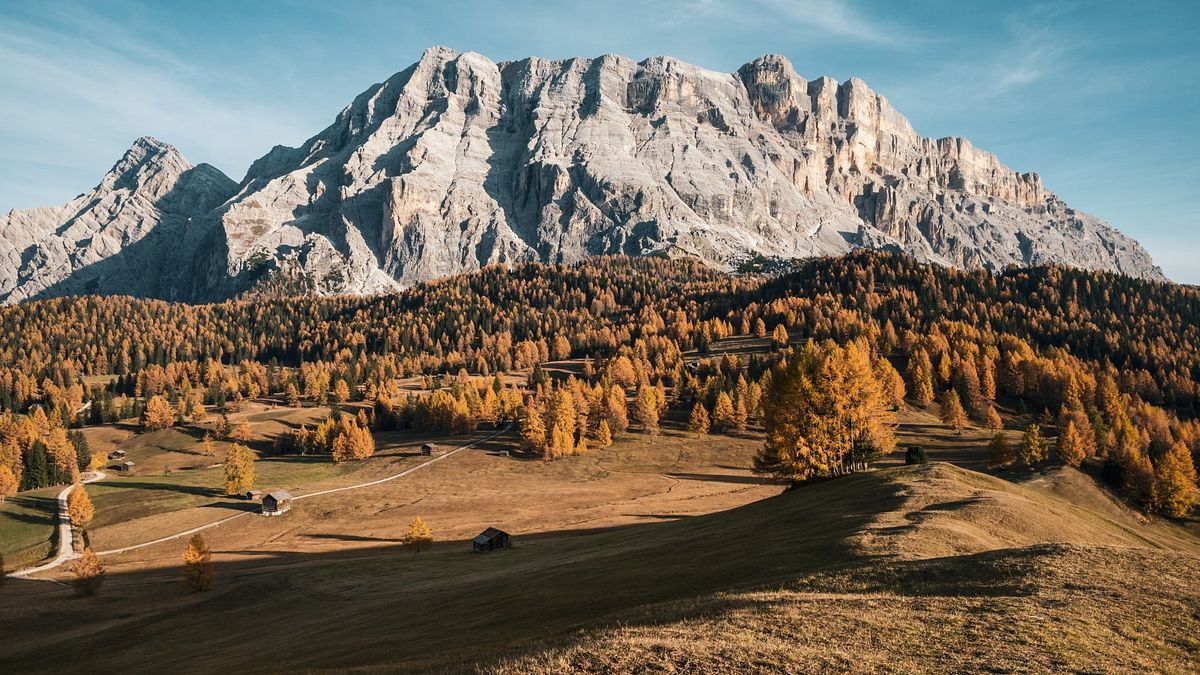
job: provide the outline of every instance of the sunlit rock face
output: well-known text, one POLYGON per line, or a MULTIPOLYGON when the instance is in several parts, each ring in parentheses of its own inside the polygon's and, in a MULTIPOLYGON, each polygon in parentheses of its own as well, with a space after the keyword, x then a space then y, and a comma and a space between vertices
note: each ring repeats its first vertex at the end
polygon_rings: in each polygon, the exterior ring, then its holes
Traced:
POLYGON ((726 269, 755 256, 790 258, 843 253, 856 247, 892 248, 932 262, 960 267, 1059 264, 1158 278, 1162 275, 1141 245, 1096 218, 1073 210, 1043 187, 1037 174, 1018 174, 961 138, 920 138, 907 120, 862 81, 804 80, 784 57, 766 55, 731 73, 718 73, 662 56, 637 62, 618 56, 495 63, 480 55, 433 47, 415 64, 358 96, 331 125, 296 149, 278 146, 254 163, 239 186, 209 166, 190 167, 171 148, 129 184, 113 176, 144 145, 169 148, 143 138, 94 191, 60 208, 12 212, 0 225, 0 256, 11 262, 0 277, 0 297, 10 302, 45 294, 82 293, 80 270, 164 229, 164 237, 182 242, 173 252, 142 246, 170 263, 151 275, 102 276, 99 291, 202 300, 227 297, 273 279, 289 279, 293 289, 330 293, 386 291, 496 263, 531 260, 570 262, 601 254, 691 256, 726 269))

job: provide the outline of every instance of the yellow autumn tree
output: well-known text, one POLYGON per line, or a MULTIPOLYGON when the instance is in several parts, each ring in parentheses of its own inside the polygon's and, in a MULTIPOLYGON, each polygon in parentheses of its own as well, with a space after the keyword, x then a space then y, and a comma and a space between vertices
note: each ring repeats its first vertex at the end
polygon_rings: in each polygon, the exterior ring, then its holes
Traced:
POLYGON ((1003 427, 1003 421, 996 409, 994 405, 989 404, 984 416, 984 423, 987 428, 994 432, 1001 430, 1003 427))
POLYGON ((1164 454, 1154 468, 1154 473, 1150 488, 1150 505, 1157 513, 1174 518, 1182 518, 1190 514, 1197 503, 1196 481, 1198 476, 1190 453, 1184 443, 1176 442, 1164 454))
POLYGON ((182 557, 183 561, 183 587, 189 592, 198 592, 210 590, 214 586, 215 575, 211 552, 204 539, 200 533, 195 533, 190 539, 189 544, 182 557))
POLYGON ((727 431, 734 428, 736 412, 731 398, 726 392, 722 391, 718 393, 715 401, 711 417, 711 427, 718 431, 727 431))
POLYGON ((0 504, 3 504, 6 497, 16 494, 19 483, 12 471, 7 465, 0 465, 0 504))
POLYGON ((842 347, 830 341, 818 347, 809 344, 771 371, 770 385, 762 403, 766 437, 764 447, 755 458, 755 469, 792 481, 801 481, 821 476, 836 476, 865 467, 871 458, 895 450, 894 417, 872 364, 870 348, 862 339, 842 347))
POLYGON ((1045 461, 1048 456, 1048 445, 1041 433, 1040 425, 1033 423, 1026 428, 1019 450, 1019 458, 1026 466, 1033 466, 1045 461))
POLYGON ((968 421, 965 411, 961 403, 958 393, 953 390, 947 390, 943 395, 941 407, 941 418, 943 422, 957 433, 961 433, 961 431, 968 421))
POLYGON ((89 524, 93 518, 95 511, 94 506, 83 484, 76 482, 68 497, 68 515, 73 527, 82 528, 89 524))
POLYGON ((645 432, 652 434, 657 434, 659 427, 659 395, 653 387, 643 384, 638 389, 635 400, 634 415, 635 421, 640 424, 645 432))
POLYGON ((1068 421, 1061 432, 1057 441, 1057 452, 1065 465, 1077 467, 1083 462, 1086 454, 1082 436, 1077 430, 1073 421, 1068 421))
POLYGON ((774 347, 779 348, 787 347, 789 340, 788 332, 784 324, 780 323, 775 328, 772 335, 772 342, 774 347))
POLYGON ((373 455, 375 448, 374 439, 369 430, 361 425, 353 418, 346 417, 339 425, 338 432, 332 444, 332 457, 335 462, 356 461, 366 459, 373 455))
POLYGON ((710 425, 709 416, 703 402, 697 401, 694 405, 689 416, 689 421, 688 426, 689 430, 698 435, 708 433, 710 425))
POLYGON ((234 442, 227 451, 224 467, 225 471, 224 487, 227 494, 231 495, 244 493, 254 488, 255 477, 255 456, 252 450, 244 445, 234 442))
POLYGON ((613 442, 611 431, 607 420, 601 420, 597 428, 596 439, 597 445, 602 448, 611 446, 613 442))
POLYGON ((420 516, 414 516, 406 533, 402 539, 402 545, 411 550, 415 553, 430 547, 433 541, 432 531, 420 516))
POLYGON ((98 593, 104 581, 105 569, 95 552, 89 547, 72 563, 70 570, 74 577, 74 586, 77 593, 82 596, 90 596, 98 593))
POLYGON ((150 398, 146 404, 141 419, 141 424, 145 430, 165 429, 173 426, 176 417, 175 412, 169 402, 165 398, 156 395, 150 398))

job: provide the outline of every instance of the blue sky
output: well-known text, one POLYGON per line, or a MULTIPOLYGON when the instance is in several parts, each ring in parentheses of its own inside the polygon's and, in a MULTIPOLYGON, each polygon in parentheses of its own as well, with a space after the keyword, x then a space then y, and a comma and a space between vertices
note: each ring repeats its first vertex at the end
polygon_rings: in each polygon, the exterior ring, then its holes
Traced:
POLYGON ((0 2, 0 210, 61 203, 94 185, 136 137, 149 134, 176 145, 192 163, 209 162, 239 180, 251 161, 278 143, 295 145, 322 128, 360 91, 411 64, 430 44, 480 52, 496 61, 534 55, 552 58, 618 53, 635 59, 665 53, 713 69, 729 71, 763 53, 784 53, 803 76, 860 77, 889 99, 926 136, 964 135, 1018 171, 1035 171, 1072 206, 1099 215, 1143 242, 1173 280, 1200 284, 1200 1, 993 2, 826 0, 666 0, 430 2, 254 2, 190 1, 0 2))

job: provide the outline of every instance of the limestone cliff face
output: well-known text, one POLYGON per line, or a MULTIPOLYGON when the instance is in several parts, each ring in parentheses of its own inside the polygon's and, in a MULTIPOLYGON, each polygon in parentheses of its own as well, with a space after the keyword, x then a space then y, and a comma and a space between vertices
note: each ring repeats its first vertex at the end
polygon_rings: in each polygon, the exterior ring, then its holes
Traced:
MULTIPOLYGON (((860 80, 802 79, 784 57, 764 56, 732 73, 717 73, 661 56, 637 62, 617 56, 495 63, 480 55, 433 47, 419 62, 359 95, 331 125, 298 148, 277 147, 255 163, 237 188, 204 170, 204 194, 171 208, 144 206, 143 228, 168 215, 192 219, 185 231, 197 241, 185 281, 173 280, 153 293, 215 300, 281 278, 295 288, 327 292, 380 292, 505 261, 540 260, 569 262, 604 253, 688 255, 725 268, 756 255, 790 258, 841 253, 856 247, 893 248, 935 263, 988 268, 1054 263, 1161 278, 1145 249, 1102 221, 1071 209, 1043 187, 1037 175, 1016 173, 962 138, 928 139, 918 136, 908 121, 860 80), (201 218, 192 207, 212 209, 201 218)), ((75 206, 9 214, 2 237, 27 273, 0 279, 9 300, 62 290, 29 284, 39 267, 27 251, 50 247, 75 206), (39 212, 37 228, 13 225, 39 212)), ((95 256, 121 248, 108 243, 95 256)))
POLYGON ((238 185, 214 167, 204 164, 193 167, 172 147, 149 137, 138 139, 95 188, 62 206, 9 212, 0 218, 0 302, 9 303, 37 297, 93 293, 120 294, 177 299, 190 297, 185 269, 204 238, 204 216, 233 195, 238 185))

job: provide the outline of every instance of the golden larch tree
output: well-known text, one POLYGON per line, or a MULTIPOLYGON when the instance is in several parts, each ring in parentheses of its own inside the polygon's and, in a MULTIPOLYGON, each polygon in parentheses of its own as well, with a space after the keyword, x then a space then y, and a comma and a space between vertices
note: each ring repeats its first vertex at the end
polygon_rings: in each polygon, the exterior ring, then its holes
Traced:
POLYGON ((433 541, 433 535, 431 529, 423 520, 420 516, 414 516, 405 535, 402 538, 402 545, 410 549, 415 553, 430 547, 433 541))
POLYGON ((84 596, 91 596, 98 593, 103 584, 105 575, 105 568, 93 550, 89 546, 72 564, 70 570, 74 577, 74 584, 77 594, 84 596))
POLYGON ((200 533, 195 533, 191 538, 187 547, 183 554, 183 587, 189 592, 198 592, 210 590, 214 586, 215 576, 214 565, 211 552, 204 539, 200 533))
POLYGON ((959 395, 955 390, 951 389, 946 391, 943 395, 941 407, 941 419, 943 423, 952 429, 957 433, 961 433, 968 421, 965 411, 960 401, 959 395))
POLYGON ((76 483, 69 494, 68 499, 68 515, 73 527, 80 528, 87 526, 93 518, 95 511, 94 506, 83 484, 76 483))
POLYGON ((711 427, 717 431, 727 431, 731 429, 735 426, 735 417, 736 413, 732 399, 727 392, 721 391, 716 397, 711 416, 711 427))
POLYGON ((1028 466, 1034 466, 1045 461, 1048 456, 1048 444, 1042 435, 1040 425, 1032 422, 1027 428, 1023 436, 1019 451, 1019 458, 1022 463, 1028 466))
POLYGON ((227 451, 224 465, 225 473, 224 487, 227 494, 231 495, 244 493, 254 488, 255 474, 255 455, 251 449, 239 443, 233 443, 227 451))
POLYGON ((1184 443, 1176 442, 1170 446, 1155 466, 1150 488, 1150 505, 1157 513, 1174 518, 1182 518, 1190 514, 1197 503, 1196 470, 1190 453, 1184 443))
POLYGON ((1057 451, 1064 464, 1074 467, 1078 467, 1086 457, 1085 447, 1082 438, 1073 421, 1068 421, 1057 439, 1057 451))
POLYGON ((702 401, 696 401, 689 416, 688 427, 690 431, 699 435, 708 433, 710 424, 707 410, 702 401))
POLYGON ((602 448, 610 447, 613 443, 612 434, 607 420, 601 420, 597 428, 596 437, 597 445, 602 448))
POLYGON ((164 429, 173 426, 176 418, 175 412, 169 402, 161 396, 151 396, 146 404, 141 419, 141 425, 148 430, 164 429))
POLYGON ((9 467, 5 465, 0 465, 0 504, 3 504, 6 497, 16 494, 19 486, 19 482, 9 467))

